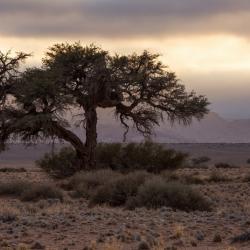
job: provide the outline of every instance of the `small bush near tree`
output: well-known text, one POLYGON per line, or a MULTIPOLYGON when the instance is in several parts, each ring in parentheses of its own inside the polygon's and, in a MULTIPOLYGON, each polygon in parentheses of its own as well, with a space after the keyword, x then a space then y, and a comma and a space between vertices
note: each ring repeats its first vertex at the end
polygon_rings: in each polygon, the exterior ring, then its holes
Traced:
POLYGON ((41 160, 36 161, 36 165, 38 166, 46 172, 51 176, 57 178, 63 178, 71 176, 78 170, 77 168, 76 157, 76 153, 74 149, 70 147, 66 147, 61 149, 58 153, 46 153, 43 158, 39 159, 41 160))

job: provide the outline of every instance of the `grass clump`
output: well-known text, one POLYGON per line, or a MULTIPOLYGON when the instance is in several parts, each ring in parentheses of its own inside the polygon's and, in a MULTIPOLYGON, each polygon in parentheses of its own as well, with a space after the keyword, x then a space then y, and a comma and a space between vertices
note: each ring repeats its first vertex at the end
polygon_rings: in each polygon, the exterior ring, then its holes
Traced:
POLYGON ((61 200, 63 199, 63 195, 60 189, 59 189, 53 185, 47 184, 33 184, 29 189, 25 189, 22 193, 20 198, 21 198, 22 201, 36 201, 46 199, 57 199, 61 200))
POLYGON ((99 170, 88 172, 83 171, 75 174, 76 175, 72 176, 66 184, 66 188, 69 190, 73 190, 74 191, 74 195, 75 197, 79 197, 90 198, 96 190, 98 187, 102 186, 115 179, 119 178, 121 174, 108 169, 102 169, 100 170, 99 170))
POLYGON ((123 175, 115 179, 111 180, 107 183, 104 185, 99 187, 93 196, 90 201, 91 204, 107 204, 111 206, 120 206, 125 205, 125 204, 129 198, 135 196, 137 193, 139 186, 141 186, 149 176, 150 175, 145 172, 141 171, 140 172, 136 172, 125 175, 123 175))
POLYGON ((211 204, 197 191, 196 191, 189 186, 178 182, 165 182, 161 177, 155 177, 145 182, 139 189, 136 196, 129 203, 130 207, 134 206, 135 207, 160 208, 159 207, 165 206, 186 211, 200 210, 201 211, 211 211, 211 204))
POLYGON ((219 182, 228 182, 230 179, 227 177, 223 175, 219 172, 215 171, 213 171, 209 177, 208 180, 208 182, 216 182, 214 183, 219 182))
POLYGON ((63 199, 63 195, 60 189, 59 189, 53 185, 49 184, 44 184, 32 183, 21 181, 10 181, 12 182, 0 183, 0 195, 13 196, 18 198, 23 201, 35 201, 43 199, 58 199, 62 200, 63 199))
POLYGON ((143 172, 136 172, 125 175, 121 175, 119 178, 112 180, 98 188, 90 200, 90 204, 94 205, 99 204, 106 204, 112 206, 124 206, 129 209, 133 209, 137 207, 143 207, 155 209, 164 206, 173 207, 171 208, 187 211, 199 210, 202 211, 211 211, 211 204, 198 192, 193 189, 188 185, 175 181, 168 182, 162 177, 143 172))
POLYGON ((4 205, 4 206, 0 208, 0 221, 4 223, 12 222, 13 221, 17 220, 20 213, 16 208, 11 207, 7 205, 4 205))

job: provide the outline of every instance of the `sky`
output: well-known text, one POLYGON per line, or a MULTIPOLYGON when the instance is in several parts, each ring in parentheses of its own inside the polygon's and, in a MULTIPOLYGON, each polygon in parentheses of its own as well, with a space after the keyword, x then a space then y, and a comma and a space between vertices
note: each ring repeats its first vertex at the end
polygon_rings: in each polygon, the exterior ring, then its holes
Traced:
POLYGON ((5 51, 9 50, 16 51, 32 52, 33 56, 28 60, 27 65, 39 65, 46 49, 55 43, 81 41, 83 45, 94 43, 113 53, 125 54, 147 50, 161 54, 161 59, 171 70, 176 72, 178 77, 188 90, 194 90, 200 94, 206 95, 211 103, 210 109, 223 117, 233 119, 250 118, 250 29, 249 25, 250 15, 250 0, 244 0, 70 0, 0 0, 0 50, 5 51))

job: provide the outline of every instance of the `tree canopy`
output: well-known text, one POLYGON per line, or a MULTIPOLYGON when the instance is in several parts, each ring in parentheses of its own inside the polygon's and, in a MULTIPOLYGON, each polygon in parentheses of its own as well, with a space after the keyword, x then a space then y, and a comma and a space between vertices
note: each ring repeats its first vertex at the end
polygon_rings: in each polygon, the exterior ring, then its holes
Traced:
POLYGON ((151 136, 154 126, 159 125, 161 121, 166 120, 172 123, 177 122, 189 125, 193 118, 201 119, 208 111, 208 102, 206 97, 192 92, 188 93, 173 72, 169 71, 159 60, 159 55, 145 51, 141 54, 123 55, 112 55, 108 52, 94 45, 84 47, 79 43, 70 44, 64 43, 52 46, 47 52, 40 68, 29 68, 22 72, 18 71, 20 63, 30 55, 22 53, 17 54, 16 57, 11 58, 9 53, 0 55, 0 99, 1 103, 0 116, 0 140, 3 150, 7 141, 11 138, 16 138, 25 142, 33 142, 54 137, 67 141, 75 148, 79 162, 79 168, 95 167, 95 150, 97 142, 97 108, 113 108, 117 118, 125 128, 124 139, 131 125, 145 136, 151 136), (71 121, 67 119, 66 113, 75 109, 82 111, 77 117, 77 124, 82 126, 86 134, 86 139, 84 143, 71 129, 71 121))

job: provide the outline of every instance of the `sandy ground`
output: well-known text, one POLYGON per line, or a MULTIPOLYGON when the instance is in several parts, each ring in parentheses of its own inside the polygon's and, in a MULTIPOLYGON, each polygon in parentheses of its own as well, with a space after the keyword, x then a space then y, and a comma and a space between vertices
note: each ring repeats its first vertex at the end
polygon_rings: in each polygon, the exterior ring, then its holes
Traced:
MULTIPOLYGON (((211 183, 204 185, 193 185, 214 202, 214 210, 210 212, 192 212, 174 211, 170 208, 163 207, 157 210, 136 209, 135 211, 130 211, 119 208, 99 207, 89 208, 86 200, 72 199, 66 196, 64 203, 55 200, 32 202, 24 202, 8 197, 0 197, 0 216, 7 211, 16 214, 15 220, 0 223, 0 249, 46 249, 57 250, 118 249, 131 250, 162 249, 205 249, 223 249, 227 250, 250 249, 250 241, 243 242, 231 245, 232 238, 250 231, 250 183, 244 181, 245 175, 250 174, 250 169, 245 167, 240 168, 220 170, 222 174, 232 179, 225 183, 211 183), (147 243, 148 248, 143 248, 143 242, 147 243), (216 236, 220 239, 216 241, 216 236)), ((46 175, 34 169, 30 169, 27 173, 0 173, 0 181, 19 179, 40 182, 50 181, 46 175)), ((208 176, 214 169, 187 169, 179 170, 178 174, 195 174, 201 177, 208 176)))

